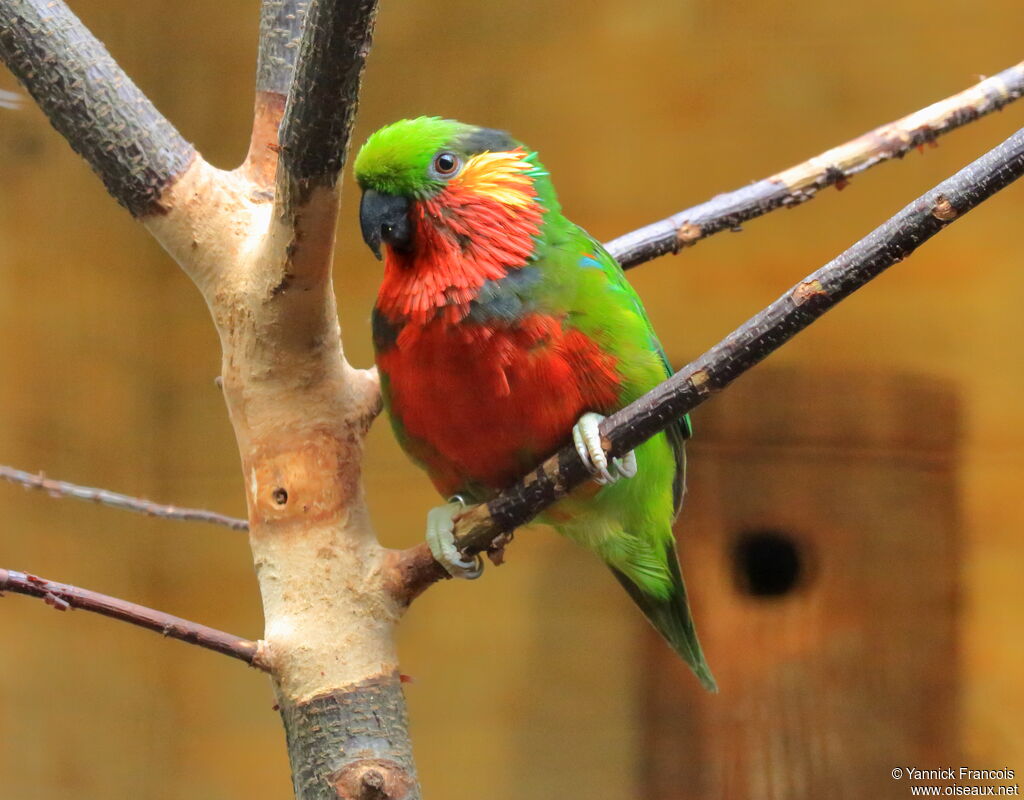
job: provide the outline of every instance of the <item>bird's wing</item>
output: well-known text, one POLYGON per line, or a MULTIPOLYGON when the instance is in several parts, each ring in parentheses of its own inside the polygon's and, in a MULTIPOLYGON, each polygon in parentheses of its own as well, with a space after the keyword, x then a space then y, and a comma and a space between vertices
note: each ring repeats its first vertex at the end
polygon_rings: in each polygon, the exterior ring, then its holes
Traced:
MULTIPOLYGON (((656 352, 664 371, 664 379, 672 376, 673 370, 635 290, 626 277, 620 265, 602 244, 579 228, 585 238, 584 251, 579 257, 579 267, 601 269, 606 277, 609 290, 615 293, 620 301, 627 303, 645 330, 651 349, 656 352)), ((688 414, 672 423, 665 431, 673 450, 676 466, 673 488, 673 500, 675 512, 679 511, 685 489, 686 460, 684 443, 692 434, 692 424, 688 414)), ((649 390, 652 386, 643 387, 643 391, 649 390)))

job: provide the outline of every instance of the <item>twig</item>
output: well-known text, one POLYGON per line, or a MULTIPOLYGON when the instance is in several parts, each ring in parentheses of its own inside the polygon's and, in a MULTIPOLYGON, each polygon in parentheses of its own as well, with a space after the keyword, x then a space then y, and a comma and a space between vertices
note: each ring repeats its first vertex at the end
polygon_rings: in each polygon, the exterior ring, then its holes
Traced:
POLYGON ((44 490, 53 497, 68 497, 162 518, 215 524, 242 531, 248 530, 248 521, 201 509, 187 508, 159 503, 99 488, 88 487, 48 478, 42 473, 34 474, 0 464, 0 479, 31 489, 44 490))
POLYGON ((294 203, 302 204, 310 190, 318 186, 333 187, 343 166, 356 113, 361 75, 369 49, 377 10, 377 0, 310 0, 293 81, 281 128, 281 168, 278 175, 278 192, 285 208, 294 203))
POLYGON ((136 217, 160 212, 159 198, 166 186, 185 171, 197 153, 123 72, 103 46, 60 0, 4 0, 0 5, 0 56, 50 119, 54 126, 102 179, 109 193, 136 217))
POLYGON ((717 232, 735 229, 742 223, 784 206, 793 206, 811 199, 819 190, 832 185, 842 188, 851 177, 880 163, 903 156, 912 149, 1003 107, 1024 95, 1024 66, 1022 62, 955 95, 867 133, 782 172, 737 190, 714 197, 710 200, 607 242, 605 246, 626 270, 659 256, 677 252, 717 232))
POLYGON ((0 89, 0 108, 11 110, 16 110, 22 107, 23 98, 20 94, 0 89))
POLYGON ((260 642, 241 639, 224 632, 120 599, 69 585, 47 580, 34 575, 0 568, 0 592, 7 591, 39 598, 58 610, 83 609, 158 632, 165 636, 199 646, 243 661, 263 671, 269 671, 266 654, 260 642))
MULTIPOLYGON (((619 456, 642 443, 737 378, 841 301, 890 266, 902 260, 952 222, 1024 174, 1024 128, 997 147, 910 204, 847 251, 788 290, 784 295, 730 334, 724 340, 644 396, 607 418, 601 425, 602 443, 612 456, 619 456)), ((572 446, 567 446, 490 502, 473 507, 457 521, 455 532, 459 546, 466 554, 487 550, 499 535, 525 523, 590 477, 572 446)), ((397 557, 397 597, 407 601, 443 575, 431 560, 424 544, 397 557)))

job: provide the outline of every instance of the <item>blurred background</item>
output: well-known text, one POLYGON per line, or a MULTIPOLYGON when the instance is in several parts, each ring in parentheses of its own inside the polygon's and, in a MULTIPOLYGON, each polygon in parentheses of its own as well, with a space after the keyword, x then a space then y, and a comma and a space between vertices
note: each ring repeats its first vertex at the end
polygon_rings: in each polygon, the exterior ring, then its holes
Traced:
MULTIPOLYGON (((697 414, 689 502, 679 526, 697 616, 723 692, 701 697, 601 566, 545 530, 520 534, 505 565, 476 582, 440 585, 416 602, 399 632, 416 752, 426 795, 433 798, 824 797, 906 797, 909 789, 888 776, 894 766, 1024 769, 1024 580, 1024 506, 1018 501, 1024 473, 1024 273, 1019 243, 1024 187, 1014 185, 830 314, 697 414)), ((529 0, 504 6, 462 0, 383 2, 355 139, 403 115, 438 114, 507 129, 542 153, 570 216, 604 240, 776 171, 970 85, 1022 59, 1016 0, 891 3, 551 2, 529 0)), ((199 294, 30 105, 0 116, 0 463, 154 499, 245 514, 237 452, 218 389, 219 345, 199 294)), ((0 773, 11 798, 274 798, 291 796, 283 736, 266 677, 236 662, 82 612, 60 614, 37 601, 10 595, 0 601, 0 773)), ((918 195, 1022 126, 1022 103, 813 200, 629 272, 673 361, 681 365, 918 195)), ((260 606, 245 536, 225 529, 153 520, 1 485, 0 565, 120 596, 255 639, 261 632, 260 606)), ((156 104, 213 163, 229 168, 242 158, 248 143, 258 3, 74 0, 73 7, 156 104)), ((371 433, 364 473, 375 524, 386 545, 407 546, 422 537, 424 512, 438 500, 424 476, 406 462, 383 419, 371 433)), ((371 363, 369 315, 381 271, 358 237, 354 188, 347 174, 335 275, 347 354, 357 366, 371 363)), ((4 71, 0 89, 17 89, 4 71)))

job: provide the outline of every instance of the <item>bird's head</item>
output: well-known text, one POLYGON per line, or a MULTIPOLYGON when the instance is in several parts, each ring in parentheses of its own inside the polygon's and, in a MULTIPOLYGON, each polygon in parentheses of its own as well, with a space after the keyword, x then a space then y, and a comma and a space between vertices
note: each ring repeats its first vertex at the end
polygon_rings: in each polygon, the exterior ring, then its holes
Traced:
POLYGON ((360 219, 363 238, 375 255, 385 260, 385 276, 378 305, 392 316, 427 315, 442 307, 463 308, 488 280, 497 280, 526 265, 534 254, 547 213, 557 209, 557 203, 545 170, 530 151, 505 132, 435 117, 422 117, 394 122, 371 135, 354 160, 354 173, 362 192, 360 219))
POLYGON ((435 117, 421 117, 397 121, 372 134, 358 153, 354 165, 355 177, 363 192, 360 215, 363 238, 379 259, 382 245, 406 253, 417 248, 421 225, 426 221, 459 244, 460 237, 489 233, 476 225, 477 230, 461 231, 462 225, 489 218, 504 229, 524 215, 534 220, 542 210, 538 180, 547 176, 535 155, 505 132, 435 117))

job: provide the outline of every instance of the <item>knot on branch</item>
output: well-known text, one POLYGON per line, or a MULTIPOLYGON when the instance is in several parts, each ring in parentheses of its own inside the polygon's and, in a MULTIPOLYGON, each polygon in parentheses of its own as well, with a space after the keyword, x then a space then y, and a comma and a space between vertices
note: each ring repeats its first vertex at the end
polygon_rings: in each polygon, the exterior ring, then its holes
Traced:
POLYGON ((329 780, 334 789, 339 800, 399 800, 408 796, 414 785, 414 780, 400 764, 391 760, 378 758, 360 760, 347 765, 330 776, 329 780))
POLYGON ((955 219, 958 215, 958 211, 946 197, 940 194, 935 198, 934 205, 931 212, 934 217, 943 222, 949 222, 955 219))
POLYGON ((255 651, 252 659, 249 665, 265 672, 272 673, 273 671, 272 652, 269 643, 263 639, 255 641, 255 651))
POLYGON ((699 240, 705 235, 700 225, 695 224, 688 222, 684 222, 679 228, 676 237, 677 250, 694 245, 699 240))
POLYGON ((366 369, 349 368, 348 383, 353 388, 354 394, 353 405, 356 415, 358 428, 364 433, 368 431, 373 422, 383 409, 383 398, 380 388, 380 380, 377 366, 366 369))

